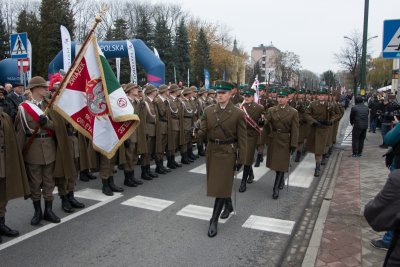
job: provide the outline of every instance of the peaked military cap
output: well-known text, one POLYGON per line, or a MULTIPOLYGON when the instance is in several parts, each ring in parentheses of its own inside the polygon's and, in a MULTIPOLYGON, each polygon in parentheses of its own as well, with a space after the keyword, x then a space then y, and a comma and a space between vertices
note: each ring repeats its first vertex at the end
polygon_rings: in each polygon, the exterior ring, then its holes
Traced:
POLYGON ((284 88, 282 88, 278 90, 277 95, 280 96, 288 96, 288 90, 284 88))
POLYGON ((244 95, 254 95, 256 91, 254 89, 248 88, 244 90, 244 95))
POLYGON ((328 90, 326 88, 322 88, 318 90, 317 93, 318 94, 328 94, 328 90))
POLYGON ((217 92, 221 91, 225 91, 224 92, 232 90, 234 87, 232 83, 220 80, 219 80, 215 81, 214 89, 215 88, 217 92))

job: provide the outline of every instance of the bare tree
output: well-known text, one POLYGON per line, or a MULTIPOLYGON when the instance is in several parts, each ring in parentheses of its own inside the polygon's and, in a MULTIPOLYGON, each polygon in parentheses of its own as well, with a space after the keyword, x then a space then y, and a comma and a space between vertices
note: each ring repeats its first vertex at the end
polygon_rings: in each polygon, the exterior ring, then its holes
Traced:
POLYGON ((351 74, 353 81, 353 90, 356 90, 359 80, 360 68, 360 64, 362 53, 362 37, 360 33, 355 30, 350 37, 345 36, 346 42, 346 47, 342 48, 340 52, 334 54, 336 61, 339 65, 351 74))
POLYGON ((293 80, 295 77, 295 75, 299 76, 299 71, 301 67, 300 64, 300 57, 294 53, 293 52, 285 51, 287 52, 282 52, 277 55, 275 62, 275 77, 277 81, 285 85, 289 85, 289 82, 293 80))

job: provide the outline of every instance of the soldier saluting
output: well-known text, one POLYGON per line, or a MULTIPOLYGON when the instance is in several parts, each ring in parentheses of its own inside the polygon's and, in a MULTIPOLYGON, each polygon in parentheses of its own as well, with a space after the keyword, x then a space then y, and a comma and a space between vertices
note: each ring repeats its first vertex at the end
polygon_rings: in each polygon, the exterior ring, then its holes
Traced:
POLYGON ((246 129, 244 112, 238 108, 230 101, 231 95, 232 84, 224 81, 215 81, 215 88, 217 91, 217 104, 207 107, 202 118, 198 135, 199 139, 203 139, 207 135, 208 142, 206 152, 207 188, 207 195, 215 198, 214 208, 208 231, 208 237, 214 237, 217 233, 218 220, 224 204, 230 198, 232 190, 235 169, 239 170, 244 160, 244 154, 239 151, 246 151, 246 129))

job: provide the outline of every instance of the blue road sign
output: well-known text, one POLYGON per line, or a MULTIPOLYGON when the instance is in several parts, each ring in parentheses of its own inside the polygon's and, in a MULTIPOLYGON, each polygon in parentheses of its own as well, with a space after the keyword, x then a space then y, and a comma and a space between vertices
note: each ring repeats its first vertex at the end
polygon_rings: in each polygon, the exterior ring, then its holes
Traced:
POLYGON ((383 58, 400 58, 400 20, 385 20, 384 22, 383 37, 383 54, 382 52, 383 58))
POLYGON ((26 58, 28 57, 27 46, 27 33, 25 32, 23 33, 11 34, 10 37, 10 50, 11 58, 26 58))

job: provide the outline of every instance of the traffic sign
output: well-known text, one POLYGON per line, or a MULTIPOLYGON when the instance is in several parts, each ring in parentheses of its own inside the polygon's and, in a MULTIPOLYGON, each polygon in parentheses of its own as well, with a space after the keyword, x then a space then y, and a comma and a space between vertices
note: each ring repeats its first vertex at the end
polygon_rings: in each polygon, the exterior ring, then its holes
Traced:
POLYGON ((26 72, 30 70, 29 58, 26 58, 22 59, 18 59, 18 67, 20 71, 21 69, 21 67, 23 72, 26 72))
POLYGON ((11 58, 26 58, 28 57, 27 46, 27 33, 25 32, 23 33, 11 34, 10 37, 10 50, 11 58))
POLYGON ((400 20, 385 20, 384 22, 383 37, 383 58, 400 58, 400 20))

